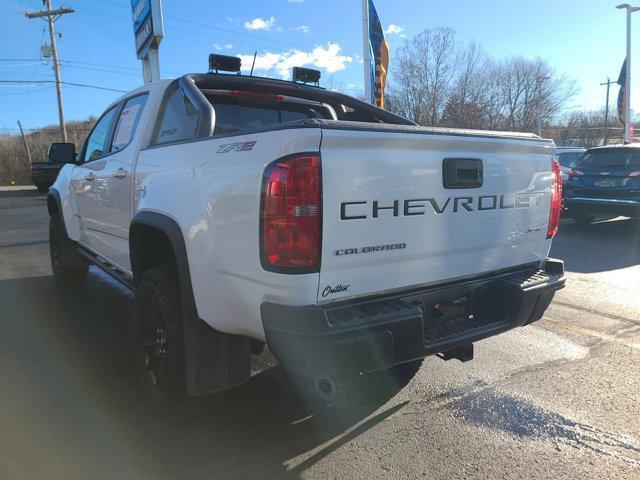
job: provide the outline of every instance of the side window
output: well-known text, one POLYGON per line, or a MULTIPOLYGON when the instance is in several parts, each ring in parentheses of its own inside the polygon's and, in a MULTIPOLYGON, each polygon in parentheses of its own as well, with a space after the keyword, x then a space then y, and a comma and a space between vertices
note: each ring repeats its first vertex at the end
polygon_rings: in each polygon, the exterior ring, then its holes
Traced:
POLYGON ((115 111, 115 106, 104 114, 97 123, 86 141, 86 146, 82 160, 84 162, 95 160, 107 154, 108 140, 108 136, 115 111))
POLYGON ((114 138, 110 151, 116 152, 125 148, 131 141, 134 135, 149 94, 143 94, 131 98, 125 103, 124 107, 120 113, 115 129, 114 138))
POLYGON ((170 95, 160 115, 159 125, 157 125, 152 144, 159 144, 176 141, 190 139, 194 137, 198 122, 198 111, 183 93, 181 89, 176 86, 174 91, 170 95))

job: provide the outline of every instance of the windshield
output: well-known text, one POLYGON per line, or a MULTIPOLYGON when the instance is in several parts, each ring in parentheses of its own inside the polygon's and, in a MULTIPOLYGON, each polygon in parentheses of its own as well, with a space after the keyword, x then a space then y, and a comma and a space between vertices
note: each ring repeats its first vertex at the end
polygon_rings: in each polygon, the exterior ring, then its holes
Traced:
POLYGON ((583 152, 566 152, 558 154, 558 160, 561 166, 566 167, 570 167, 574 166, 577 161, 583 154, 583 152))
POLYGON ((600 150, 588 151, 582 156, 575 165, 581 167, 602 168, 640 169, 640 149, 635 149, 625 148, 623 149, 600 150))

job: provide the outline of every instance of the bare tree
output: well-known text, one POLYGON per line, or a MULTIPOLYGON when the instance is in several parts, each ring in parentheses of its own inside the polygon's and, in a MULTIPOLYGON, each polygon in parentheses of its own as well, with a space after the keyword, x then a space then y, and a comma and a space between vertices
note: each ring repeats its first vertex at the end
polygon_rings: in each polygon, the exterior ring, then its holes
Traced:
POLYGON ((450 28, 440 28, 431 30, 426 30, 407 41, 401 46, 397 54, 396 67, 394 71, 394 85, 391 91, 391 95, 396 97, 394 107, 402 114, 412 120, 424 125, 437 125, 443 113, 451 86, 455 79, 459 64, 458 52, 459 48, 455 40, 455 32, 450 28))
MULTIPOLYGON (((20 137, 16 135, 0 135, 0 185, 15 184, 26 184, 30 183, 29 172, 29 162, 20 137)), ((26 138, 34 163, 47 161, 46 154, 51 143, 59 141, 58 126, 48 126, 27 133, 26 138)), ((78 147, 82 144, 96 120, 94 116, 84 121, 67 123, 68 139, 78 147)))
POLYGON ((490 93, 489 84, 492 67, 491 61, 484 53, 477 44, 473 43, 459 53, 459 70, 453 84, 439 124, 443 126, 478 129, 486 127, 489 107, 490 107, 490 93))
POLYGON ((535 132, 540 127, 553 121, 566 105, 569 100, 577 93, 575 82, 562 75, 558 75, 548 64, 545 60, 539 58, 531 60, 520 57, 514 57, 505 60, 497 65, 495 74, 498 79, 498 83, 505 109, 506 123, 505 127, 510 130, 535 132))
POLYGON ((575 82, 562 75, 558 75, 543 58, 531 60, 521 57, 514 57, 499 61, 489 58, 475 42, 465 46, 457 42, 453 29, 426 30, 404 43, 395 55, 396 60, 392 66, 392 77, 388 91, 387 108, 423 125, 437 125, 462 128, 489 129, 502 129, 536 132, 539 128, 551 124, 576 92, 575 82))

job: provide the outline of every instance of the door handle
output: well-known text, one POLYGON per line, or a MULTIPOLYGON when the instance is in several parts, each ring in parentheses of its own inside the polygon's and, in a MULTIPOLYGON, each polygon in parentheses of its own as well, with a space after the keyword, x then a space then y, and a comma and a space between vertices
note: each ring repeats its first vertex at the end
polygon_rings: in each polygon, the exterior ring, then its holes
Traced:
POLYGON ((86 180, 90 182, 94 181, 96 178, 95 174, 93 173, 89 173, 85 176, 85 180, 86 180))
POLYGON ((447 158, 443 160, 443 187, 449 189, 469 189, 482 187, 483 183, 483 164, 481 159, 463 158, 447 158))
POLYGON ((121 167, 117 169, 118 170, 114 173, 114 177, 118 179, 122 179, 125 178, 128 174, 128 172, 123 168, 121 167))

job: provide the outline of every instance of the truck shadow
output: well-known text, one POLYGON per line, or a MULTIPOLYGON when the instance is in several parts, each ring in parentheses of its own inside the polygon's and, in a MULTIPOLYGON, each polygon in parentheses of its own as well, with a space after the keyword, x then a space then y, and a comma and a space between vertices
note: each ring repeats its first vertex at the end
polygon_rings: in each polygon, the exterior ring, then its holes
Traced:
POLYGON ((150 410, 140 391, 129 344, 130 293, 92 269, 86 286, 76 293, 60 295, 49 276, 0 281, 0 334, 6 347, 0 349, 0 396, 0 428, 10 433, 0 443, 0 464, 33 478, 295 478, 339 446, 375 425, 405 405, 398 404, 371 416, 392 397, 384 394, 360 402, 348 410, 328 408, 315 417, 294 390, 280 367, 274 367, 251 378, 247 383, 226 393, 220 403, 207 413, 177 420, 166 420, 150 410))
POLYGON ((598 222, 586 227, 579 226, 570 219, 563 219, 559 233, 553 241, 550 256, 565 260, 565 268, 569 271, 583 273, 593 273, 620 269, 640 264, 640 220, 623 219, 598 222))

